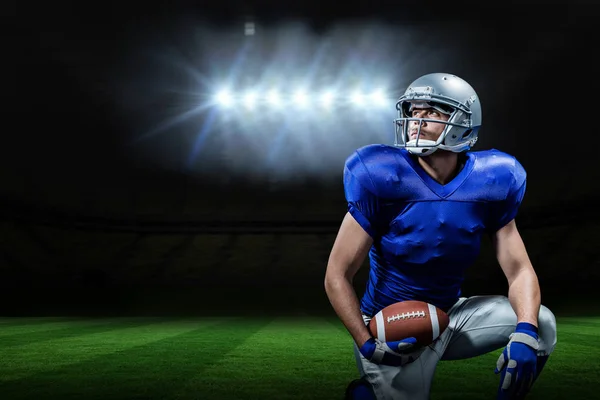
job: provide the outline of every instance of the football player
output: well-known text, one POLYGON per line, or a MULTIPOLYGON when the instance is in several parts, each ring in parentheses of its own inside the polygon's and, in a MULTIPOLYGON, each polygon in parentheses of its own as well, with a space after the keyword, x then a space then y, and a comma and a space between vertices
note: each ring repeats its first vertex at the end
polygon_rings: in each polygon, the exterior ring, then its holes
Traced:
POLYGON ((499 376, 498 399, 517 399, 525 396, 543 368, 556 343, 556 321, 551 311, 541 304, 539 283, 514 220, 525 193, 527 173, 514 157, 496 150, 472 152, 471 148, 477 140, 482 118, 480 99, 470 84, 458 77, 444 72, 421 76, 411 84, 397 102, 396 137, 395 145, 370 145, 359 149, 346 160, 343 179, 348 208, 331 251, 325 278, 325 289, 332 306, 354 340, 356 358, 361 378, 349 384, 346 393, 347 399, 427 399, 438 360, 456 360, 474 357, 505 347, 494 369, 499 376), (420 348, 413 337, 392 344, 372 337, 366 325, 378 311, 391 304, 406 300, 418 300, 433 304, 446 312, 451 320, 448 329, 430 346, 420 348), (477 259, 483 235, 491 236, 498 262, 508 281, 508 296, 460 296, 465 270, 477 259), (360 301, 352 286, 353 278, 368 254, 370 269, 366 289, 360 301))

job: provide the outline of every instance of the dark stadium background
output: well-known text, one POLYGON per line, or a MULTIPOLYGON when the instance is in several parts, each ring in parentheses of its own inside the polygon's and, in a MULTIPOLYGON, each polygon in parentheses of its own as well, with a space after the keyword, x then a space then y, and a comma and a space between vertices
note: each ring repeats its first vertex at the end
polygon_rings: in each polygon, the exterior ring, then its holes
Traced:
MULTIPOLYGON (((190 159, 196 135, 211 113, 209 109, 145 139, 140 138, 167 119, 189 110, 192 103, 204 101, 208 90, 176 66, 169 67, 147 57, 152 51, 185 62, 208 81, 218 82, 233 66, 218 50, 242 48, 246 40, 260 41, 288 23, 303 23, 314 44, 326 39, 337 23, 359 31, 363 23, 379 24, 389 31, 403 30, 411 34, 386 37, 386 47, 408 52, 406 68, 392 71, 380 57, 376 61, 393 84, 394 98, 413 79, 424 73, 442 71, 462 76, 478 90, 484 109, 484 123, 477 149, 496 148, 516 156, 529 173, 528 191, 517 221, 542 284, 543 302, 558 312, 576 313, 593 307, 600 270, 598 192, 598 60, 594 57, 598 8, 590 2, 490 4, 368 2, 237 2, 230 0, 217 3, 51 3, 8 7, 10 34, 3 39, 3 121, 0 166, 0 314, 7 316, 46 315, 115 315, 331 313, 322 285, 329 250, 346 209, 341 179, 343 162, 353 149, 373 142, 373 136, 352 130, 356 122, 339 109, 329 129, 341 149, 320 168, 309 168, 313 159, 293 158, 293 142, 283 142, 279 165, 249 175, 243 170, 264 160, 219 138, 235 138, 240 122, 215 124, 199 156, 190 159), (250 19, 256 23, 256 36, 244 37, 243 24, 250 19), (167 90, 169 85, 188 88, 187 92, 167 90), (211 42, 202 49, 193 45, 199 41, 211 42)), ((480 258, 468 274, 464 294, 506 293, 506 283, 486 240, 480 258)), ((283 123, 263 110, 266 119, 257 125, 266 144, 283 123)), ((360 291, 367 271, 363 269, 356 283, 360 291)), ((389 52, 390 65, 397 65, 396 52, 389 52)), ((314 145, 314 157, 319 158, 320 146, 314 145)))

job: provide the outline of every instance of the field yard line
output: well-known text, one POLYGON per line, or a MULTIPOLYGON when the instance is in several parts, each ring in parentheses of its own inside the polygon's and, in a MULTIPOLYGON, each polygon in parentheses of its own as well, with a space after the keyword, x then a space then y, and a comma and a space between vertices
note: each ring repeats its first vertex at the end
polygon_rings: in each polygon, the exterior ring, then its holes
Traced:
MULTIPOLYGON (((251 399, 258 395, 263 395, 256 398, 272 398, 271 391, 280 388, 272 386, 296 379, 303 379, 304 374, 314 374, 313 380, 328 379, 324 374, 342 375, 347 368, 353 374, 354 368, 351 342, 347 340, 338 340, 342 335, 339 329, 333 325, 325 322, 323 318, 312 316, 278 317, 252 335, 199 375, 182 386, 181 390, 168 397, 174 399, 189 398, 196 388, 210 383, 209 387, 216 389, 220 387, 227 391, 228 398, 251 399), (231 375, 239 371, 236 366, 243 369, 243 385, 231 386, 231 375), (343 357, 337 356, 344 353, 343 357)), ((279 393, 280 398, 286 398, 294 394, 279 393)), ((218 393, 216 398, 226 393, 218 393)))
POLYGON ((600 335, 600 327, 586 326, 575 326, 577 325, 570 326, 558 325, 558 335, 560 336, 561 333, 574 333, 586 335, 591 335, 596 336, 600 335))
POLYGON ((223 319, 183 319, 176 322, 171 320, 146 324, 138 326, 84 335, 15 346, 0 350, 0 383, 18 379, 62 366, 89 360, 94 358, 143 345, 189 332, 204 327, 216 324, 223 319))
POLYGON ((24 322, 22 323, 37 322, 42 322, 46 321, 53 322, 51 321, 57 322, 62 321, 75 320, 80 318, 74 317, 67 317, 47 316, 42 317, 0 317, 0 326, 5 323, 24 322))
POLYGON ((32 323, 33 321, 23 321, 24 325, 4 326, 0 323, 0 342, 2 337, 26 333, 41 331, 49 331, 69 328, 73 328, 74 326, 87 327, 104 324, 113 321, 118 322, 118 320, 114 318, 91 318, 87 319, 77 318, 72 318, 68 320, 59 320, 55 321, 49 320, 46 322, 41 321, 38 323, 32 323))
POLYGON ((338 330, 342 332, 347 335, 348 338, 352 338, 351 337, 348 331, 339 319, 334 315, 333 316, 327 317, 322 317, 321 319, 325 321, 330 325, 334 327, 338 330))
POLYGON ((556 319, 558 326, 563 325, 576 324, 578 323, 591 326, 596 326, 600 328, 600 317, 591 317, 587 318, 581 317, 559 317, 556 319))

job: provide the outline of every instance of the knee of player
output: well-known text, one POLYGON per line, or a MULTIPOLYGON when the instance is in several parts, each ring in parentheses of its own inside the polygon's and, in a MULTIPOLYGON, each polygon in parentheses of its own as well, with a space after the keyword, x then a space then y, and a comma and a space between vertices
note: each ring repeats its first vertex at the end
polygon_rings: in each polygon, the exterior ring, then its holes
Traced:
POLYGON ((555 316, 550 309, 542 305, 539 312, 538 319, 538 325, 539 335, 542 340, 549 347, 549 351, 553 349, 556 343, 557 339, 557 329, 556 320, 555 316))
POLYGON ((365 378, 361 378, 351 382, 347 388, 344 399, 347 400, 376 400, 376 396, 372 386, 365 378))

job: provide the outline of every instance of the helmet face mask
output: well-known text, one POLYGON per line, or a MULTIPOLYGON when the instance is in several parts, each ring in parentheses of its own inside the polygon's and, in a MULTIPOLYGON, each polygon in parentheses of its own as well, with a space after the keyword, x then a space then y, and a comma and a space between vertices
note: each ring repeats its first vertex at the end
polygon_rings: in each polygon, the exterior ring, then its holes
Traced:
POLYGON ((436 73, 423 76, 412 83, 396 103, 398 118, 394 119, 395 129, 395 146, 406 148, 410 153, 422 156, 431 154, 439 149, 455 152, 462 152, 468 150, 476 143, 481 122, 481 106, 477 95, 472 87, 462 79, 450 74, 436 73), (433 108, 449 116, 447 121, 442 120, 412 117, 412 106, 416 103, 427 103, 423 106, 433 108), (445 124, 446 126, 436 141, 420 139, 423 122, 445 124), (410 140, 409 129, 412 121, 418 122, 417 138, 410 140))

